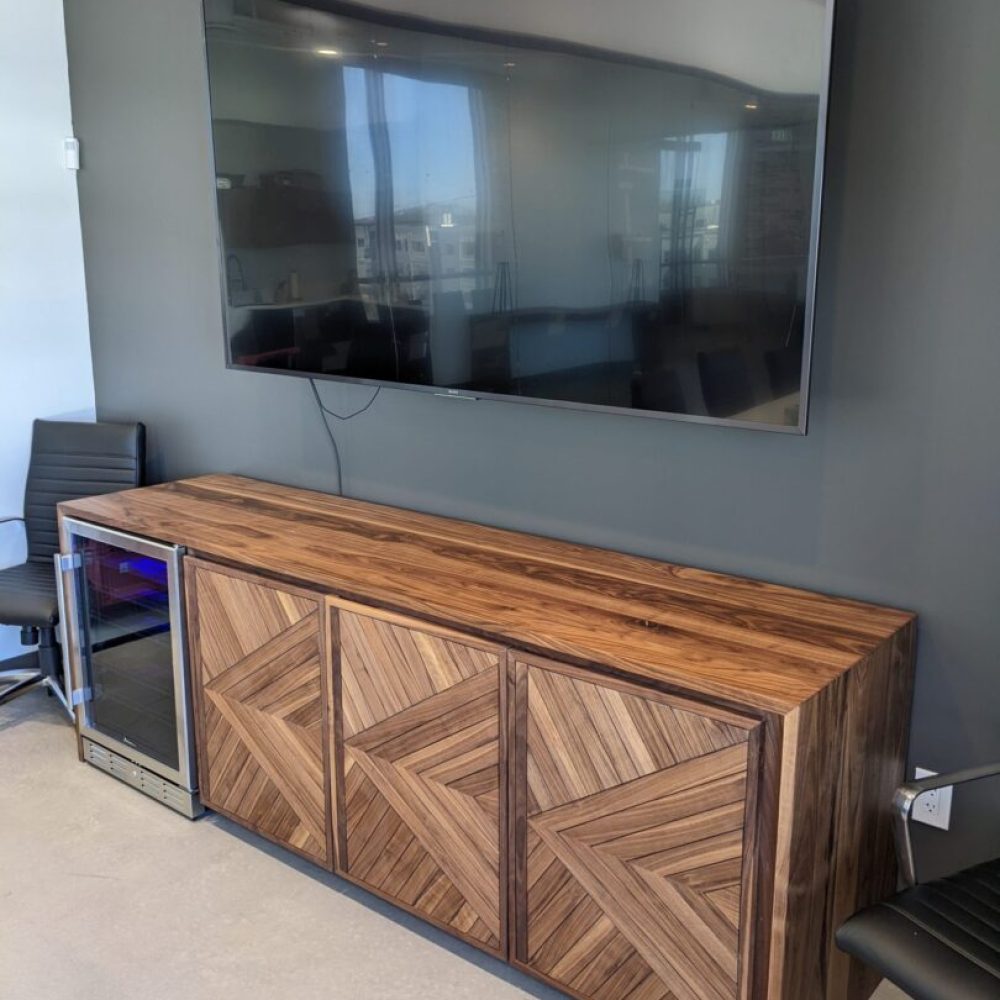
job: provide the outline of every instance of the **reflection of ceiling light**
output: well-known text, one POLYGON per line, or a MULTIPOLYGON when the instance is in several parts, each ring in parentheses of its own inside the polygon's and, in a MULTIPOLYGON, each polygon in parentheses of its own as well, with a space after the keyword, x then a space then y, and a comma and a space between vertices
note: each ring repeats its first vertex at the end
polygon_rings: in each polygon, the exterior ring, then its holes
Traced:
POLYGON ((373 44, 377 47, 381 48, 385 48, 389 46, 389 43, 385 41, 373 40, 373 44))
POLYGON ((517 66, 517 63, 513 61, 507 61, 503 64, 505 68, 513 68, 517 66))
POLYGON ((717 224, 710 224, 706 225, 706 230, 717 230, 719 229, 719 225, 717 224))
POLYGON ((326 57, 333 57, 331 58, 339 57, 341 54, 339 50, 331 48, 319 48, 314 50, 316 55, 326 57))
POLYGON ((758 110, 759 106, 756 100, 753 100, 746 103, 744 107, 748 110, 758 110))

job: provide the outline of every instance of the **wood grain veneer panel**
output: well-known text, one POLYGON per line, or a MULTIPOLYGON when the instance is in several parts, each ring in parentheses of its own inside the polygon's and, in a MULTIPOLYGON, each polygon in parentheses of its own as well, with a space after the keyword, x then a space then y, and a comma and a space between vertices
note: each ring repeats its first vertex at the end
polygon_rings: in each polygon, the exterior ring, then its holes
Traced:
POLYGON ((330 865, 329 806, 325 773, 326 713, 321 631, 323 606, 316 596, 277 588, 262 580, 187 558, 185 562, 191 631, 192 673, 198 724, 201 797, 210 807, 324 865, 330 865))
POLYGON ((517 815, 515 961, 579 997, 657 997, 681 1000, 730 1000, 739 996, 745 894, 754 890, 747 873, 748 787, 757 781, 756 721, 662 697, 622 685, 606 686, 579 671, 535 660, 516 664, 514 681, 519 744, 514 782, 524 788, 517 815))
POLYGON ((889 896, 895 891, 897 874, 892 829, 891 806, 893 791, 904 779, 909 714, 912 695, 915 628, 909 624, 852 671, 786 719, 779 815, 774 917, 768 997, 777 1000, 868 1000, 881 977, 837 949, 833 937, 838 926, 855 911, 889 896))
POLYGON ((234 564, 265 567, 277 577, 379 607, 421 617, 487 640, 703 694, 727 703, 783 714, 794 710, 870 653, 912 617, 905 612, 461 522, 229 476, 212 476, 64 504, 62 512, 186 546, 199 554, 234 564))
POLYGON ((506 663, 499 650, 457 640, 452 632, 413 628, 394 616, 384 619, 340 605, 338 666, 342 716, 343 847, 341 861, 347 876, 496 954, 505 952, 506 916, 505 860, 506 770, 501 748, 505 743, 501 665, 506 663))

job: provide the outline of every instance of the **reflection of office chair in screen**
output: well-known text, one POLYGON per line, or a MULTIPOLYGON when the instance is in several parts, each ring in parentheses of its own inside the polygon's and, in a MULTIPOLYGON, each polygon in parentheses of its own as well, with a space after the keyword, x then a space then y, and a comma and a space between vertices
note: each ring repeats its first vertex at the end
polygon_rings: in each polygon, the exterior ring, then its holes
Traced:
POLYGON ((632 405, 636 408, 669 413, 687 413, 688 409, 679 375, 675 369, 659 369, 659 370, 636 372, 632 379, 632 405))
POLYGON ((776 398, 789 395, 800 389, 802 380, 802 352, 801 347, 783 347, 765 352, 764 358, 772 394, 776 398))
POLYGON ((296 341, 295 317, 292 307, 284 308, 251 310, 249 323, 231 337, 231 356, 234 364, 279 369, 293 369, 297 367, 296 358, 300 351, 296 341))
POLYGON ((40 683, 57 695, 72 715, 60 648, 55 639, 59 613, 53 557, 59 550, 56 504, 62 501, 117 491, 141 485, 145 453, 145 434, 143 424, 78 423, 35 420, 23 515, 2 520, 24 522, 28 551, 27 561, 0 571, 0 624, 20 627, 22 644, 39 646, 36 657, 17 657, 15 668, 0 671, 0 705, 40 683))
POLYGON ((710 352, 698 352, 697 359, 703 394, 708 414, 717 417, 728 417, 754 407, 754 397, 748 365, 741 349, 724 349, 710 352))
POLYGON ((336 374, 349 374, 352 347, 357 337, 362 337, 368 326, 368 321, 363 300, 359 296, 344 298, 316 309, 316 335, 304 341, 302 355, 302 370, 336 374))

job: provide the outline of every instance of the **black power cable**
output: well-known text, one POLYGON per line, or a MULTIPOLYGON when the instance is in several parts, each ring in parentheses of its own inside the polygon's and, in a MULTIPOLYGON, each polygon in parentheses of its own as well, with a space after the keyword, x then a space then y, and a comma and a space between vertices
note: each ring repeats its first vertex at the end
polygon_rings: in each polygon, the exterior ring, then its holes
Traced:
POLYGON ((314 378, 310 378, 309 382, 334 454, 337 474, 337 491, 339 495, 343 495, 343 478, 340 451, 336 439, 329 422, 326 418, 329 416, 343 422, 353 419, 369 410, 379 395, 383 387, 378 385, 369 401, 365 405, 347 414, 341 414, 327 407, 322 401, 314 378))

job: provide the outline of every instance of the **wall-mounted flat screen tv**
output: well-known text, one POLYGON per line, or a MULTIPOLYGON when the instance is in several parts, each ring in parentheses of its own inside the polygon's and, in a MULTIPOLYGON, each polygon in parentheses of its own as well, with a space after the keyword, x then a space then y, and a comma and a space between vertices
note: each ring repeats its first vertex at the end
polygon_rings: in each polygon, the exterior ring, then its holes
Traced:
POLYGON ((366 5, 300 0, 204 0, 228 364, 239 368, 390 385, 476 398, 495 398, 798 431, 805 430, 832 0, 386 0, 366 5))

